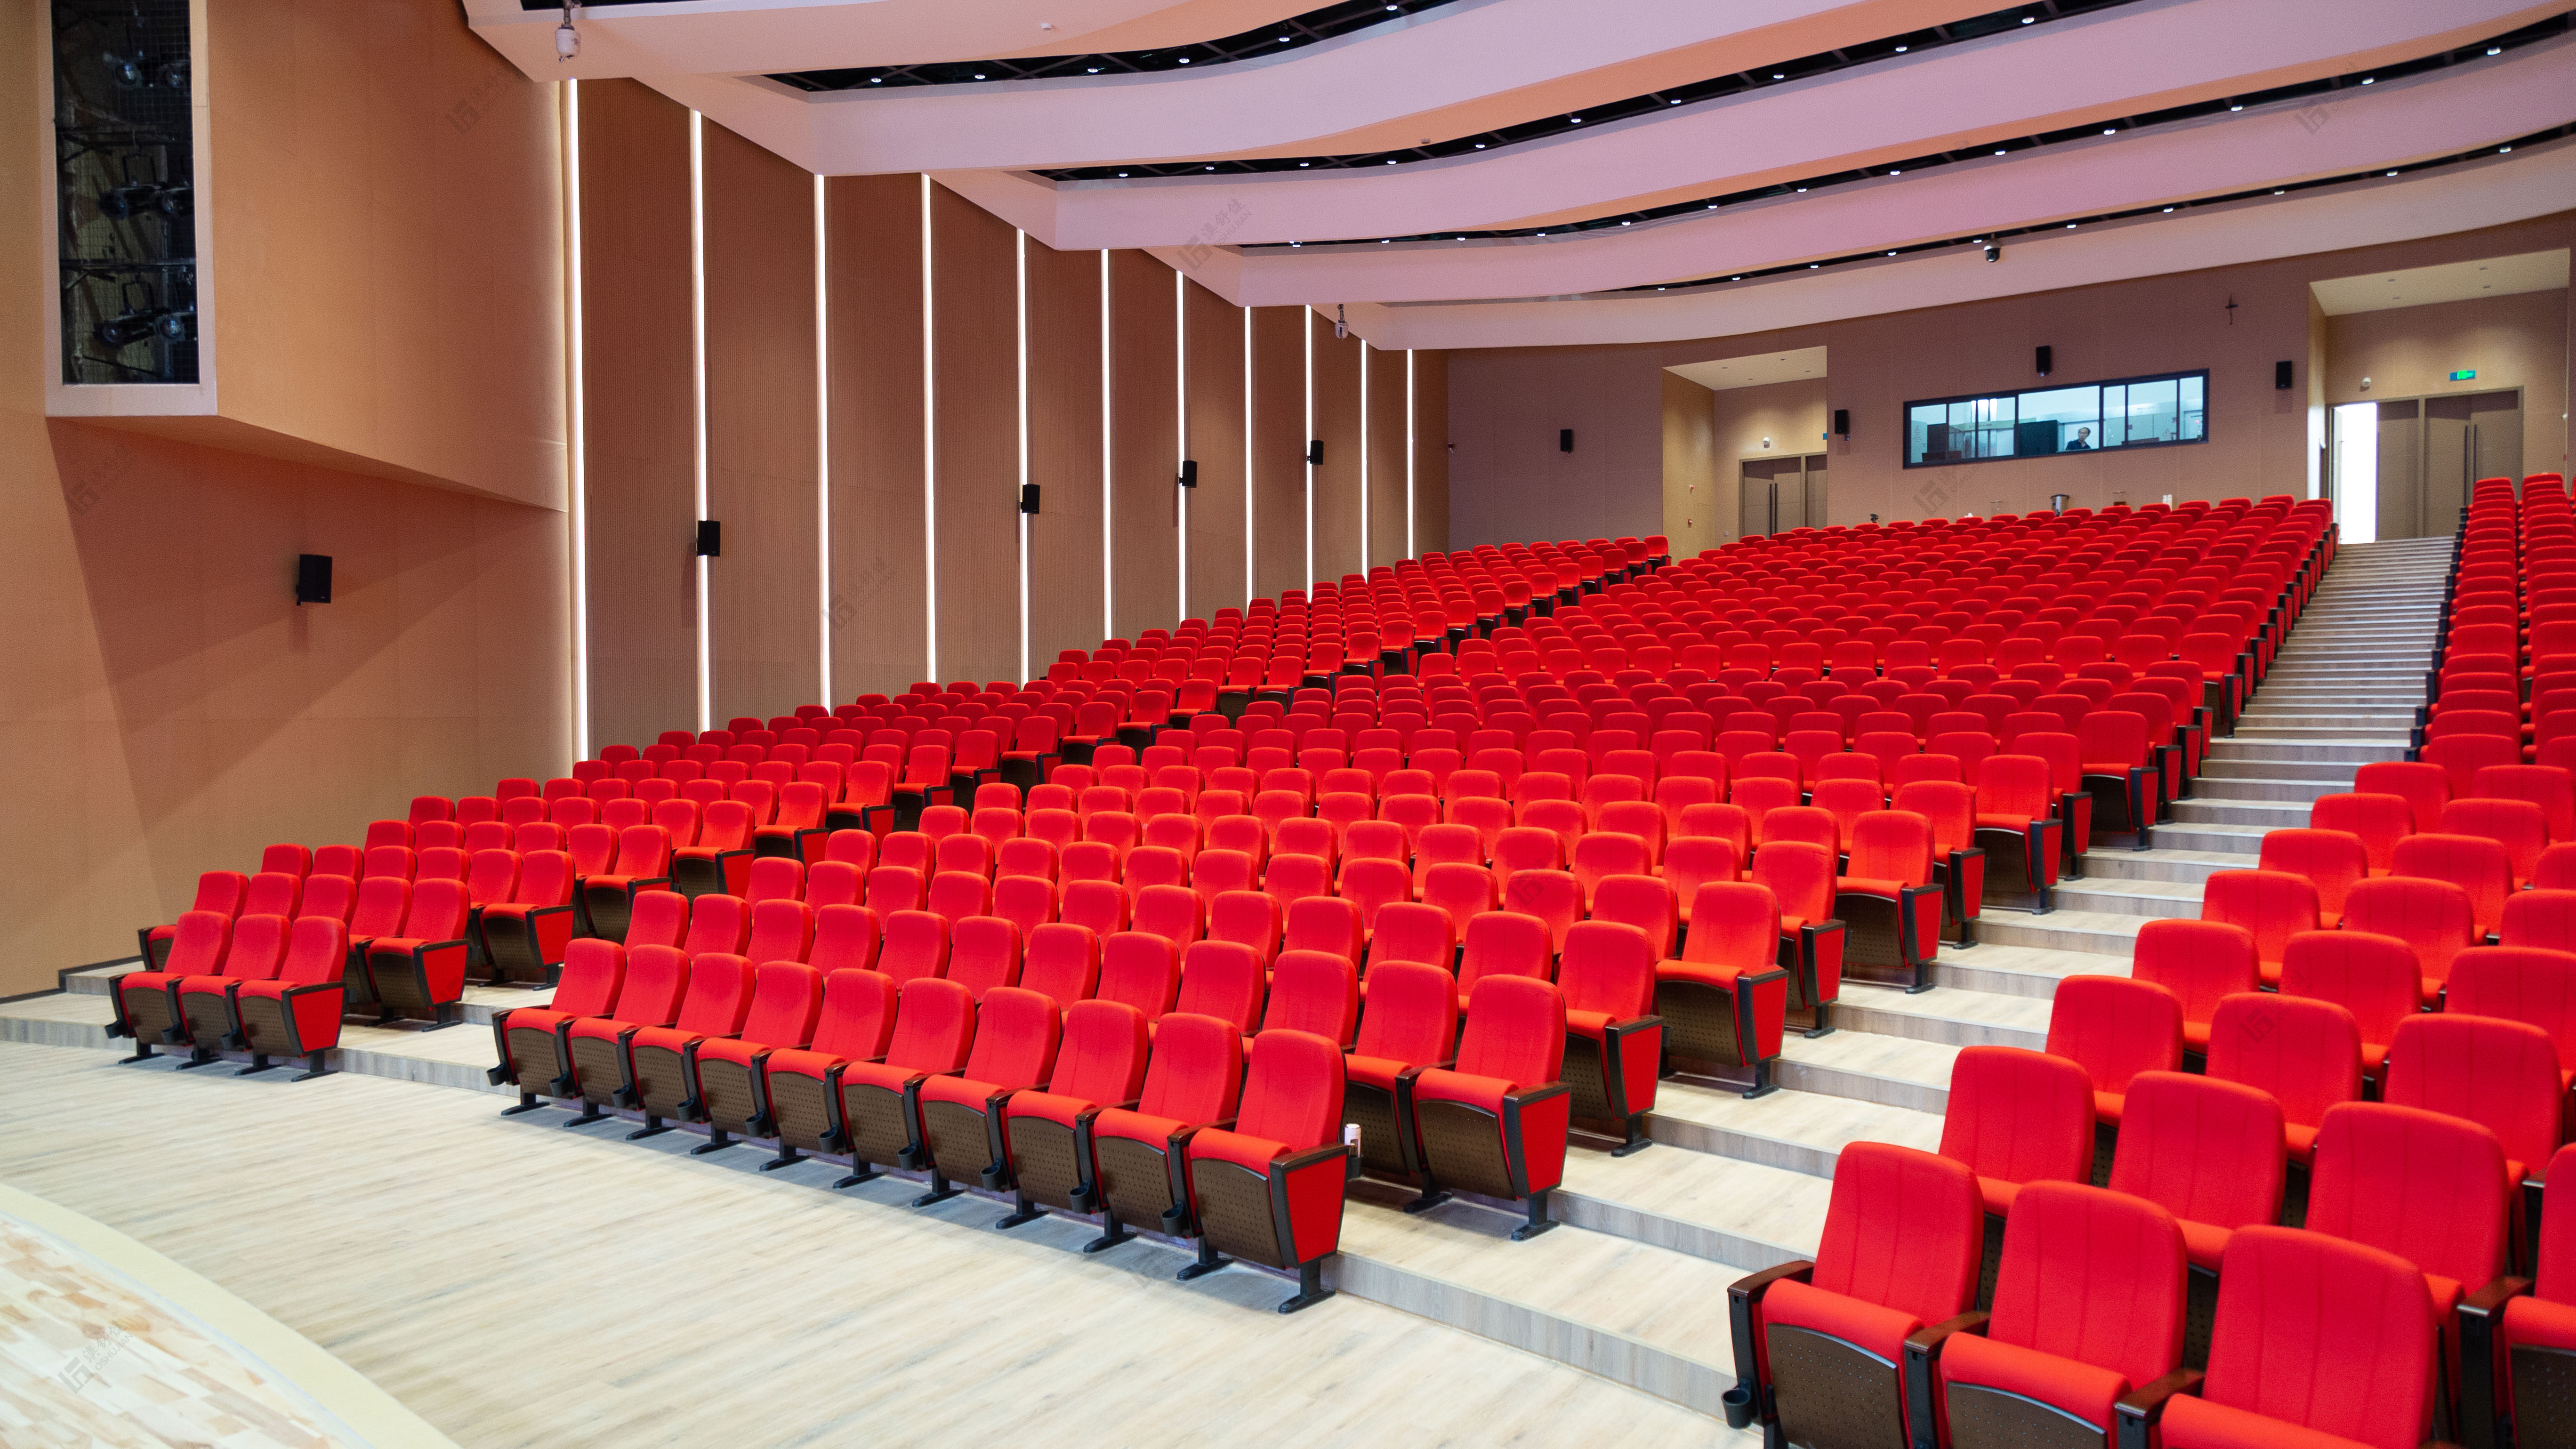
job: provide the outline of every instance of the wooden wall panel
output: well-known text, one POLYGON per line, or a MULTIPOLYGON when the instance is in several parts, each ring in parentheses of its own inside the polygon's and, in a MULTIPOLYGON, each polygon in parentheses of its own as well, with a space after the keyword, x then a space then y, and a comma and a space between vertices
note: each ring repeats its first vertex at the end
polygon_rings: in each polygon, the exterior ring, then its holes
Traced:
POLYGON ((938 673, 943 680, 1020 680, 1020 583, 1016 509, 1019 449, 1016 233, 1011 226, 942 187, 932 186, 932 289, 935 444, 938 673))
POLYGON ((1305 309, 1301 307, 1253 308, 1253 473, 1251 490, 1255 541, 1255 593, 1275 597, 1286 590, 1307 588, 1307 478, 1303 460, 1306 444, 1304 412, 1305 309))
POLYGON ((709 562, 712 716, 775 715, 821 699, 817 481, 819 457, 812 175, 712 121, 705 123, 703 143, 709 469, 707 515, 723 524, 722 555, 709 562))
POLYGON ((1171 628, 1178 620, 1177 539, 1177 305, 1173 270, 1142 251, 1116 251, 1111 256, 1112 436, 1111 560, 1116 637, 1133 638, 1145 627, 1171 628))
POLYGON ((1092 649, 1109 634, 1103 579, 1102 341, 1104 329, 1102 252, 1059 252, 1031 240, 1027 246, 1031 478, 1041 489, 1041 513, 1030 520, 1031 665, 1038 675, 1065 649, 1092 649))
POLYGON ((1363 572, 1360 519, 1361 508, 1360 349, 1365 345, 1356 334, 1336 339, 1331 320, 1319 312, 1308 312, 1313 341, 1314 437, 1324 441, 1324 463, 1315 470, 1313 507, 1314 567, 1318 580, 1337 581, 1346 574, 1363 572))
POLYGON ((1366 353, 1367 422, 1367 561, 1370 566, 1385 565, 1409 556, 1407 545, 1407 353, 1401 350, 1382 352, 1370 347, 1366 353))
POLYGON ((1415 535, 1417 552, 1447 551, 1449 547, 1449 449, 1448 351, 1426 350, 1414 354, 1415 464, 1415 535))
POLYGON ((834 177, 826 181, 832 551, 827 619, 831 628, 835 704, 865 693, 897 693, 924 677, 927 663, 922 358, 922 181, 915 175, 834 177))
POLYGON ((650 743, 660 730, 696 726, 696 566, 692 551, 695 513, 689 111, 634 81, 616 80, 583 85, 581 129, 585 444, 591 733, 596 742, 650 743))
POLYGON ((1198 484, 1188 499, 1188 607, 1192 616, 1210 620, 1220 608, 1242 608, 1246 602, 1245 386, 1246 340, 1244 312, 1194 282, 1185 286, 1184 323, 1188 329, 1188 455, 1198 463, 1198 484))

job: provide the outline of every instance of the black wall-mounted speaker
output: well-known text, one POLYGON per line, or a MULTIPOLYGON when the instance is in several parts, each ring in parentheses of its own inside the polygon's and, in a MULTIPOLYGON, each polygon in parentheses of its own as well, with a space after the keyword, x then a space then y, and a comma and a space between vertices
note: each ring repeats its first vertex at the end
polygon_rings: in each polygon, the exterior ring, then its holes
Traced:
POLYGON ((2053 368, 2053 347, 2045 345, 2036 348, 2035 357, 2035 369, 2038 375, 2045 377, 2051 375, 2053 368))
POLYGON ((2293 387, 2293 379, 2294 369, 2292 361, 2282 360, 2275 363, 2274 385, 2276 389, 2287 390, 2293 387))
POLYGON ((1309 444, 1306 459, 1309 466, 1322 466, 1324 459, 1324 445, 1321 439, 1312 439, 1309 444))
POLYGON ((1023 514, 1035 516, 1040 513, 1040 485, 1032 483, 1022 485, 1020 493, 1019 510, 1023 514))
POLYGON ((333 558, 329 555, 299 554, 295 591, 297 604, 314 603, 328 603, 332 601, 333 558))
POLYGON ((1184 488, 1196 488, 1198 480, 1198 465, 1193 459, 1182 461, 1178 484, 1184 488))
POLYGON ((714 520, 699 520, 696 525, 694 552, 696 556, 715 557, 721 556, 721 523, 714 520))
POLYGON ((1560 429, 1559 448, 1561 452, 1570 453, 1574 451, 1574 429, 1560 429))
POLYGON ((1846 438, 1850 436, 1850 412, 1846 409, 1836 409, 1833 413, 1833 431, 1836 435, 1846 438))

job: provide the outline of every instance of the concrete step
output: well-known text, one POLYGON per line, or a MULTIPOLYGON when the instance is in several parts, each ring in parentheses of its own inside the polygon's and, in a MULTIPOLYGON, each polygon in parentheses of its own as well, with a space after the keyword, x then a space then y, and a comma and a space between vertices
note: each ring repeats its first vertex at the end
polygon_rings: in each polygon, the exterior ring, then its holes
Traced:
POLYGON ((2200 912, 2203 882, 2147 881, 2089 876, 2085 880, 2062 883, 2055 894, 2059 910, 2151 918, 2196 918, 2200 912))
POLYGON ((2403 735, 2415 724, 2413 709, 2391 710, 2312 711, 2296 708, 2277 708, 2268 705, 2240 716, 2237 725, 2238 733, 2272 734, 2293 731, 2324 733, 2338 732, 2358 736, 2403 735))
POLYGON ((2307 741, 2239 734, 2212 743, 2208 759, 2221 762, 2264 761, 2359 764, 2404 758, 2405 746, 2403 740, 2393 743, 2373 741, 2307 741))
POLYGON ((1944 1112, 1950 1068, 1959 1046, 1976 1042, 1920 1039, 1876 1030, 1869 1009, 1874 1002, 1904 993, 1854 983, 1845 985, 1840 1002, 1829 1012, 1837 1028, 1814 1039, 1793 1031, 1786 1038, 1777 1076, 1783 1088, 1936 1114, 1944 1112))
POLYGON ((1659 1143, 1827 1178, 1842 1147, 1854 1140, 1884 1141, 1936 1151, 1942 1122, 1935 1114, 1788 1089, 1750 1100, 1731 1090, 1678 1077, 1659 1082, 1655 1109, 1647 1118, 1648 1133, 1659 1143))
POLYGON ((2248 865, 2259 854, 2261 838, 2271 827, 2176 821, 2158 825, 2151 838, 2156 848, 2146 852, 2123 852, 2104 850, 2088 852, 2086 867, 2088 875, 2102 872, 2101 860, 2111 854, 2127 854, 2137 859, 2180 852, 2219 854, 2234 857, 2248 865))
MULTIPOLYGON (((1903 1039, 1953 1056, 1966 1046, 1996 1045, 2043 1049, 2053 994, 2059 979, 2099 967, 2113 974, 2127 974, 2127 964, 2061 953, 2050 953, 2055 969, 2015 974, 2008 968, 1961 975, 2013 988, 1993 991, 1943 984, 1912 994, 1876 988, 1846 986, 1842 1000, 1834 1009, 1837 1019, 1850 1022, 1858 1034, 1871 1041, 1903 1039)), ((1945 1060, 1938 1084, 1946 1107, 1947 1065, 1945 1060)))
MULTIPOLYGON (((2097 850, 2086 853, 2084 880, 2065 882, 2066 888, 2099 882, 2154 882, 2195 886, 2217 870, 2250 868, 2257 857, 2259 835, 2248 835, 2245 851, 2222 851, 2161 847, 2142 852, 2126 850, 2097 850)), ((2178 827, 2159 827, 2153 838, 2164 842, 2178 827)))
POLYGON ((62 978, 63 988, 67 993, 112 996, 116 979, 143 966, 140 957, 65 974, 62 978))
POLYGON ((2136 932, 2147 916, 2058 909, 2044 915, 1986 909, 1978 923, 1977 934, 1981 943, 2083 953, 2127 960, 2133 951, 2136 932))
POLYGON ((2310 812, 2307 803, 2257 802, 2203 798, 2176 802, 2173 811, 2176 824, 2217 824, 2263 829, 2305 826, 2310 812))
POLYGON ((2212 757, 2204 761, 2203 770, 2195 784, 2196 792, 2206 794, 2212 783, 2231 781, 2273 781, 2350 782, 2356 767, 2351 763, 2268 760, 2232 760, 2212 757))
POLYGON ((1583 1229, 1650 1244, 1742 1270, 1754 1270, 1813 1255, 1830 1195, 1830 1181, 1812 1175, 1660 1145, 1622 1158, 1603 1151, 1578 1150, 1568 1153, 1563 1186, 1550 1196, 1550 1217, 1583 1229))
POLYGON ((2362 730, 2345 727, 2268 727, 2256 722, 2240 720, 2235 738, 2261 742, 2335 744, 2353 744, 2396 749, 2401 755, 2408 742, 2407 731, 2384 727, 2362 730))
POLYGON ((2195 782, 2194 798, 2210 800, 2311 802, 2324 794, 2343 792, 2349 788, 2351 777, 2348 773, 2338 780, 2297 780, 2202 777, 2195 782))

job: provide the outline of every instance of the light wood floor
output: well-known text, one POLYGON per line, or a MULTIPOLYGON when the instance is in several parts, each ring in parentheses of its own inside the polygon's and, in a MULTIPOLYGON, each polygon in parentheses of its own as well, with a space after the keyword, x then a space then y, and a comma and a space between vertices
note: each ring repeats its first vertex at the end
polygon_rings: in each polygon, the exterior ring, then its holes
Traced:
POLYGON ((462 1446, 889 1444, 964 1443, 1007 1432, 1067 1445, 1198 1445, 1214 1434, 1250 1444, 1742 1444, 1721 1422, 1539 1357, 1348 1295, 1289 1318, 1268 1311, 1288 1290, 1278 1279, 1237 1268, 1188 1286, 1170 1280, 1180 1255, 1138 1243, 1089 1259, 1074 1250, 1088 1230, 1057 1221, 997 1234, 992 1204, 968 1200, 923 1213, 902 1206, 918 1188, 880 1181, 837 1195, 820 1190, 838 1171, 815 1163, 764 1176, 757 1149, 687 1160, 688 1135, 624 1143, 622 1125, 566 1131, 555 1111, 502 1120, 494 1097, 349 1074, 303 1084, 118 1065, 97 1051, 0 1043, 0 1179, 115 1227, 230 1290, 346 1361, 462 1446))

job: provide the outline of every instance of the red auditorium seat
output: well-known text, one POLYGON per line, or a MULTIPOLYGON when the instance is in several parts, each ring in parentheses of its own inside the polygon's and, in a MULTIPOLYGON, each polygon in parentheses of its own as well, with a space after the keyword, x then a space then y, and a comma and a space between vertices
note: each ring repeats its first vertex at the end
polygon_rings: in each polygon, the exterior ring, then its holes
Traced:
POLYGON ((615 859, 604 872, 588 875, 581 881, 581 899, 594 933, 623 941, 636 893, 670 887, 668 835, 657 826, 639 825, 618 833, 615 859))
POLYGON ((1293 1030, 1320 1036, 1335 1043, 1337 1049, 1349 1050, 1358 1021, 1361 1001, 1356 963, 1333 950, 1301 949, 1292 945, 1282 950, 1274 964, 1258 1031, 1293 1030))
POLYGON ((705 1038, 733 1036, 742 1030, 753 1000, 755 975, 749 962, 739 955, 704 951, 690 956, 688 986, 673 1024, 640 1027, 625 1035, 621 1043, 625 1084, 611 1099, 618 1105, 640 1110, 644 1125, 628 1137, 635 1140, 670 1130, 673 1123, 664 1119, 697 1120, 699 1104, 693 1057, 705 1038))
POLYGON ((2403 940, 2354 929, 2303 932, 2291 938, 2285 952, 2279 991, 2285 996, 2323 1000, 2342 1006, 2353 1015, 2361 1039, 2362 1071, 2376 1080, 2384 1068, 2388 1045, 2398 1024, 2420 1011, 2420 968, 2413 951, 2403 940))
POLYGON ((2092 1176, 2095 1153, 2095 1120, 2091 1082, 2081 1067, 2061 1057, 2009 1047, 1973 1045, 1955 1057, 1938 1154, 1970 1168, 1983 1212, 1990 1218, 1989 1244, 1999 1243, 2001 1231, 2024 1185, 2046 1181, 2085 1182, 2092 1176))
POLYGON ((1623 1140, 1612 1155, 1625 1156, 1650 1144, 1644 1133, 1644 1115, 1653 1109, 1664 1025, 1653 1013, 1657 986, 1658 944, 1636 925, 1593 919, 1571 929, 1557 975, 1568 1026, 1562 1076, 1572 1089, 1571 1115, 1578 1120, 1618 1123, 1623 1140))
POLYGON ((1571 1101, 1570 1088, 1561 1080, 1566 1028, 1564 999, 1549 981, 1519 976, 1493 976, 1475 982, 1455 1063, 1422 1071, 1415 1083, 1415 1140, 1420 1144, 1425 1190, 1406 1209, 1420 1212, 1446 1199, 1451 1188, 1525 1202, 1528 1220, 1512 1232, 1516 1240, 1532 1237, 1555 1225, 1546 1213, 1546 1194, 1561 1181, 1571 1101))
POLYGON ((1124 1224, 1134 1222, 1175 1237, 1186 1235, 1192 1224, 1192 1197, 1186 1169, 1188 1139, 1210 1125, 1236 1118, 1243 1073, 1242 1034, 1231 1022, 1174 1012, 1154 1023, 1153 1042, 1142 1094, 1133 1108, 1109 1105, 1092 1117, 1092 1140, 1096 1188, 1088 1210, 1099 1212, 1103 1231, 1084 1251, 1098 1251, 1129 1239, 1124 1224))
MULTIPOLYGON (((213 914, 229 921, 241 912, 250 878, 242 872, 224 870, 201 873, 189 913, 213 914)), ((147 971, 162 972, 178 928, 175 924, 146 928, 138 933, 140 954, 147 971)))
POLYGON ((920 977, 900 983, 892 1038, 881 1060, 849 1060, 838 1065, 826 1079, 834 1113, 824 1151, 849 1154, 854 1172, 833 1184, 837 1189, 878 1177, 880 1164, 914 1170, 924 1165, 919 1106, 920 1087, 932 1077, 959 1072, 965 1065, 978 1030, 977 1006, 964 986, 935 977, 920 977))
POLYGON ((1346 1062, 1345 1121, 1359 1129, 1363 1167, 1382 1176, 1416 1180, 1420 1173, 1419 1151, 1412 1132, 1414 1083, 1421 1070, 1449 1059, 1455 1034, 1458 1005, 1445 963, 1372 962, 1369 975, 1370 1008, 1361 1018, 1357 1041, 1346 1062))
MULTIPOLYGON (((2284 1111, 2267 1093, 2242 1084, 2172 1071, 2141 1072, 2129 1085, 2108 1185, 2111 1189, 2158 1203, 2179 1219, 2192 1268, 2204 1275, 2217 1273, 2231 1234, 2244 1227, 2274 1223, 2279 1218, 2286 1177, 2284 1111)), ((2202 1324, 2192 1324, 2195 1341, 2202 1324)))
MULTIPOLYGON (((2531 1281, 2508 1280, 2499 1291, 2473 1293, 2461 1303, 2464 1419, 2473 1435, 2484 1431, 2490 1442, 2556 1446, 2576 1437, 2576 1402, 2569 1398, 2565 1374, 2576 1351, 2576 1239, 2576 1205, 2551 1202, 2539 1221, 2536 1272, 2531 1281)), ((2562 1148, 2552 1161, 2549 1181, 2570 1186, 2543 1194, 2552 1199, 2576 1193, 2576 1148, 2562 1148)))
POLYGON ((546 1007, 508 1008, 493 1013, 492 1024, 498 1064, 486 1072, 492 1085, 518 1084, 520 1101, 502 1115, 514 1115, 542 1105, 532 1083, 545 1082, 544 1096, 569 1097, 575 1094, 570 1038, 572 1022, 583 1018, 612 1016, 625 979, 626 951, 619 944, 590 937, 570 945, 554 995, 546 1007))
POLYGON ((2093 1083, 2095 1114, 2100 1123, 2116 1132, 2124 1118, 2124 1095, 2131 1080, 2142 1073, 2179 1071, 2184 1041, 2181 1004, 2172 992, 2146 981, 2101 975, 2073 975, 2060 980, 2052 1005, 2046 1052, 2080 1064, 2093 1083))
POLYGON ((1939 950, 1944 890, 1932 882, 1933 835, 1929 819, 1903 810, 1873 810, 1858 817, 1852 827, 1841 874, 1836 881, 1832 915, 1844 922, 1842 973, 1916 993, 1930 988, 1931 962, 1939 950))
POLYGON ((421 881, 412 891, 400 934, 373 936, 363 947, 362 959, 370 999, 378 1005, 383 1020, 409 1018, 432 1023, 431 1030, 461 1022, 467 952, 468 896, 463 882, 448 880, 421 881))
POLYGON ((1680 959, 1657 964, 1654 1008, 1664 1025, 1664 1048, 1672 1058, 1709 1069, 1749 1096, 1764 1096, 1776 1088, 1771 1079, 1784 1034, 1789 972, 1777 964, 1783 950, 1779 906, 1769 887, 1744 881, 1703 883, 1694 895, 1691 926, 1680 959))
POLYGON ((1179 1271, 1184 1281, 1226 1266, 1227 1255, 1298 1274, 1299 1292, 1279 1305, 1280 1313, 1295 1312, 1332 1295, 1321 1283, 1320 1262, 1338 1250, 1348 1155, 1338 1137, 1344 1097, 1343 1058, 1333 1042, 1305 1032, 1272 1029, 1256 1038, 1241 1094, 1240 1115, 1229 1125, 1207 1126, 1175 1144, 1185 1156, 1199 1242, 1198 1260, 1179 1271))
POLYGON ((219 972, 178 977, 167 989, 175 1005, 177 1024, 174 1044, 189 1044, 192 1050, 182 1070, 215 1060, 220 1049, 237 1044, 232 1007, 233 994, 245 982, 273 979, 283 964, 289 930, 289 918, 279 913, 244 914, 234 919, 228 946, 219 972))
POLYGON ((2393 876, 2361 882, 2348 894, 2342 930, 2386 936, 2403 942, 2415 957, 2423 1004, 2428 1008, 2438 1005, 2454 957, 2482 940, 2475 913, 2475 903, 2467 890, 2447 880, 2393 876))
POLYGON ((2427 1436, 2437 1349, 2423 1274, 2388 1253, 2300 1230, 2259 1225, 2241 1230, 2232 1237, 2220 1278, 2208 1370, 2138 1390, 2119 1403, 2122 1444, 2157 1442, 2169 1449, 2332 1449, 2355 1444, 2374 1449, 2409 1449, 2427 1436))
MULTIPOLYGON (((584 1110, 574 1121, 580 1125, 604 1119, 603 1106, 616 1104, 629 1079, 625 1051, 627 1040, 641 1028, 669 1026, 676 1020, 690 983, 690 959, 674 945, 639 945, 626 947, 623 980, 611 1012, 573 1018, 565 1035, 571 1067, 569 1081, 558 1080, 542 1094, 580 1099, 584 1110), (570 1091, 553 1090, 566 1085, 570 1091)), ((523 1094, 528 1081, 522 1076, 523 1094)))
POLYGON ((1180 983, 1180 949, 1167 939, 1142 932, 1119 932, 1101 939, 1101 964, 1096 997, 1132 1005, 1152 1022, 1173 1009, 1180 983))
MULTIPOLYGON (((1905 1340, 1909 1381, 1937 1378, 1946 1444, 2100 1444, 2109 1449, 2115 1432, 2115 1402, 2131 1391, 2157 1382, 2179 1365, 2183 1351, 2185 1251, 2182 1232, 2171 1214, 2155 1203, 2084 1185, 2042 1181, 2023 1193, 2002 1240, 1990 1314, 1971 1314, 1924 1329, 1905 1340)), ((1927 1411, 1936 1400, 1925 1381, 1912 1403, 1927 1411)))
POLYGON ((1009 1184, 1016 1196, 1015 1211, 994 1224, 1006 1230, 1037 1219, 1048 1206, 1074 1212, 1092 1211, 1098 1190, 1092 1126, 1102 1109, 1137 1100, 1146 1076, 1149 1040, 1145 1016, 1135 1008, 1118 1002, 1079 1000, 1063 1007, 1061 1036, 1051 1075, 1043 1087, 1011 1092, 1002 1105, 1001 1161, 1009 1165, 1009 1184))
POLYGON ((2372 875, 2368 846, 2358 835, 2332 829, 2278 829, 2267 832, 2260 843, 2259 869, 2305 877, 2316 889, 2319 925, 2330 930, 2338 925, 2349 889, 2372 875))
MULTIPOLYGON (((1962 1164, 1894 1145, 1855 1141, 1841 1152, 1816 1259, 1786 1263, 1739 1280, 1728 1289, 1736 1385, 1726 1393, 1726 1415, 1732 1428, 1760 1422, 1766 1443, 1910 1443, 1903 1367, 1906 1339, 1927 1326, 1950 1323, 1975 1301, 1983 1242, 1975 1176, 1962 1164)), ((1930 1441, 1932 1425, 1914 1428, 1930 1441)))
POLYGON ((2546 1031, 2527 1023, 2447 1014, 2415 1016, 2399 1024, 2390 1043, 2382 1100, 2393 1105, 2415 1107, 2478 1122, 2495 1133, 2507 1158, 2507 1176, 2531 1189, 2561 1144, 2566 1087, 2555 1046, 2546 1031))
POLYGON ((2230 994, 2257 991, 2261 983, 2253 934, 2241 927, 2214 921, 2156 918, 2140 927, 2132 962, 2133 978, 2166 988, 2181 1004, 2185 1048, 2203 1054, 2210 1050, 2211 1021, 2220 1002, 2230 994))
POLYGON ((920 1160, 901 1165, 927 1169, 930 1191, 913 1202, 914 1207, 928 1206, 958 1195, 950 1179, 971 1180, 992 1191, 1010 1186, 1010 1157, 1002 1135, 1002 1114, 1012 1095, 1045 1082, 1053 1071, 1061 1040, 1062 1018, 1055 1001, 1044 994, 1011 987, 995 987, 981 998, 973 1048, 958 1073, 933 1075, 920 1082, 917 1095, 922 1151, 920 1160))
POLYGON ((2291 1161, 2311 1165, 2323 1115, 2339 1104, 2360 1100, 2362 1089, 2362 1037, 2354 1014, 2337 1003, 2288 993, 2269 994, 2248 990, 2221 998, 2212 1017, 2206 1049, 2209 1077, 2239 1083, 2269 1094, 2283 1108, 2285 1149, 2291 1161))
POLYGON ((872 970, 846 967, 826 972, 818 1016, 806 1048, 773 1047, 760 1060, 759 1094, 780 1153, 762 1166, 765 1172, 796 1163, 809 1153, 832 1151, 841 1134, 839 1073, 850 1062, 874 1062, 885 1056, 896 1025, 898 989, 892 979, 872 970))
MULTIPOLYGON (((2305 877, 2278 870, 2216 871, 2205 880, 2200 919, 2239 927, 2252 934, 2263 985, 2275 985, 2279 981, 2283 951, 2293 935, 2318 929, 2320 918, 2317 887, 2305 877)), ((2359 892, 2347 891, 2347 910, 2359 892)))

